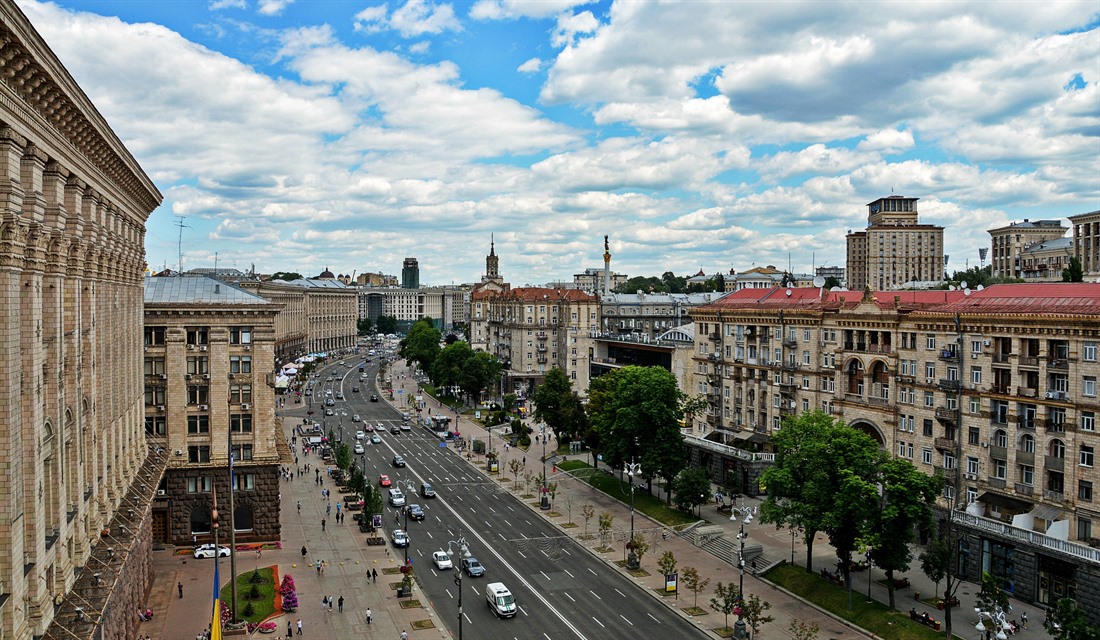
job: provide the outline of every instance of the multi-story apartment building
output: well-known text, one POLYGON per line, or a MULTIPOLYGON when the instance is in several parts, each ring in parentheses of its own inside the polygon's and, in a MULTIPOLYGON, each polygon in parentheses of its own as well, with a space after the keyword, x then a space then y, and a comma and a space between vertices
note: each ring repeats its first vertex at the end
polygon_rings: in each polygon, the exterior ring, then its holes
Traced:
POLYGON ((308 330, 311 324, 307 315, 306 289, 280 280, 242 280, 233 283, 248 292, 276 305, 279 309, 274 322, 274 356, 276 363, 281 364, 293 361, 309 352, 308 330))
POLYGON ((152 521, 154 542, 185 545, 197 537, 202 541, 212 540, 211 512, 214 494, 229 495, 229 455, 233 455, 235 471, 235 506, 233 514, 225 514, 239 540, 277 540, 280 536, 279 511, 279 464, 294 460, 276 423, 272 383, 276 319, 280 306, 228 283, 204 276, 147 278, 144 300, 144 383, 145 432, 150 443, 168 452, 167 472, 160 483, 152 521))
POLYGON ((600 334, 609 337, 619 336, 642 342, 654 340, 668 331, 690 322, 689 309, 695 306, 708 304, 726 294, 719 292, 686 294, 652 293, 613 293, 600 296, 600 334))
POLYGON ((358 290, 358 307, 361 318, 368 318, 375 322, 382 316, 391 316, 397 319, 398 330, 404 332, 413 324, 422 318, 430 318, 435 326, 442 331, 449 331, 466 323, 468 312, 468 289, 464 287, 435 287, 433 288, 411 289, 397 288, 375 289, 362 288, 358 290))
POLYGON ((603 291, 605 282, 605 275, 611 291, 626 283, 629 278, 627 275, 615 272, 608 272, 602 267, 598 268, 586 268, 584 272, 573 276, 573 288, 589 293, 599 293, 603 291))
MULTIPOLYGON (((997 276, 1039 280, 1051 279, 1042 275, 1047 269, 1038 269, 1038 265, 1033 256, 1030 270, 1025 264, 1025 251, 1035 245, 1064 237, 1067 230, 1059 220, 1033 220, 1025 219, 1021 222, 1013 222, 1006 226, 988 230, 991 237, 991 259, 992 275, 997 276)), ((1057 276, 1054 280, 1061 280, 1061 272, 1059 268, 1057 276)))
POLYGON ((133 637, 137 623, 132 614, 143 602, 152 578, 149 566, 151 505, 156 486, 145 478, 160 478, 168 456, 149 449, 142 429, 141 312, 145 221, 162 200, 161 194, 17 6, 0 2, 0 185, 0 343, 5 365, 0 376, 0 467, 0 637, 7 639, 133 637))
POLYGON ((709 467, 720 482, 732 475, 749 494, 757 491, 756 478, 770 462, 770 438, 785 416, 819 408, 872 435, 886 450, 931 474, 941 474, 948 483, 940 505, 963 534, 961 567, 966 578, 976 581, 984 570, 999 576, 1015 597, 1047 606, 1061 596, 1075 597, 1094 620, 1100 608, 1100 498, 1094 493, 1100 478, 1097 469, 1100 364, 1100 285, 1095 284, 994 285, 981 291, 827 292, 800 289, 738 292, 690 313, 695 321, 696 391, 711 399, 711 411, 699 419, 688 436, 696 462, 709 467))
POLYGON ((1021 276, 1025 281, 1036 282, 1057 282, 1062 281, 1063 269, 1068 266, 1073 255, 1073 239, 1069 237, 1059 237, 1035 243, 1022 250, 1019 255, 1021 268, 1021 276))
POLYGON ((585 393, 588 387, 589 365, 593 350, 590 337, 599 325, 599 297, 574 289, 518 288, 501 291, 485 288, 471 294, 468 340, 472 348, 490 353, 503 362, 502 385, 503 393, 514 393, 527 398, 549 370, 555 367, 562 369, 580 394, 585 393))
POLYGON ((594 379, 610 371, 627 366, 658 366, 669 370, 675 377, 680 389, 690 389, 694 382, 694 325, 690 323, 664 331, 652 339, 636 334, 594 333, 592 337, 593 354, 591 358, 589 380, 594 379))
POLYGON ((321 279, 299 279, 287 283, 301 289, 304 295, 304 313, 307 326, 306 331, 305 346, 308 353, 328 352, 352 347, 356 344, 358 327, 358 290, 335 280, 321 279))
POLYGON ((1100 210, 1069 217, 1070 222, 1073 227, 1073 254, 1081 262, 1086 280, 1100 282, 1100 210))
POLYGON ((897 288, 907 282, 943 281, 945 269, 943 239, 943 227, 918 223, 917 198, 893 196, 878 199, 868 204, 868 226, 863 230, 849 233, 847 237, 847 282, 850 289, 861 290, 867 287, 878 290, 897 288))

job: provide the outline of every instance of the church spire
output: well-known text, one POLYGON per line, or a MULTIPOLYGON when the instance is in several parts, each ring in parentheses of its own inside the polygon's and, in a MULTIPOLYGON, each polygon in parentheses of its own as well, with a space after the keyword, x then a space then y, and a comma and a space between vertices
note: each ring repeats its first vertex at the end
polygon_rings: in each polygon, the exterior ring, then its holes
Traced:
POLYGON ((490 252, 486 259, 486 272, 483 278, 483 282, 493 281, 500 282, 501 280, 499 273, 499 259, 495 253, 495 238, 491 233, 491 243, 490 252))

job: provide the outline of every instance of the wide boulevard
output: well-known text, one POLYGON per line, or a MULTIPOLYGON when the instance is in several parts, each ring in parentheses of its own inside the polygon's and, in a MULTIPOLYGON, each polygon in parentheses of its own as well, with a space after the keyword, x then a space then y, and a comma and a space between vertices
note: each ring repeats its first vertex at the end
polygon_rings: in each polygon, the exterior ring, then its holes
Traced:
MULTIPOLYGON (((370 423, 381 436, 381 444, 370 444, 370 433, 363 441, 365 452, 354 459, 377 488, 380 474, 387 474, 404 493, 409 504, 421 504, 427 517, 422 521, 407 521, 411 543, 406 551, 425 594, 455 637, 459 637, 459 597, 462 602, 461 632, 472 638, 625 639, 644 637, 686 638, 707 636, 689 622, 623 577, 512 494, 471 466, 464 457, 417 422, 415 412, 410 419, 411 430, 390 433, 392 426, 401 424, 401 413, 384 401, 370 402, 370 395, 384 393, 375 383, 381 353, 365 365, 365 381, 360 381, 363 359, 347 358, 344 366, 334 363, 313 375, 312 418, 352 447, 356 432, 370 423), (513 619, 498 620, 488 606, 483 592, 488 582, 503 582, 517 599, 518 613, 513 619), (461 538, 466 541, 469 552, 485 566, 485 575, 474 579, 464 574, 457 583, 461 538), (439 571, 432 562, 432 552, 452 550, 455 571, 439 571), (334 416, 324 416, 326 389, 345 398, 334 402, 334 416), (417 495, 421 483, 431 483, 438 497, 426 500, 417 495), (391 464, 395 454, 403 457, 408 465, 399 469, 391 464), (357 413, 362 421, 351 421, 357 413)), ((404 514, 386 503, 383 523, 387 539, 392 528, 406 526, 404 514)), ((407 400, 398 394, 394 404, 403 408, 407 400)), ((535 455, 528 467, 536 469, 535 455)), ((405 550, 394 549, 402 558, 405 550)))

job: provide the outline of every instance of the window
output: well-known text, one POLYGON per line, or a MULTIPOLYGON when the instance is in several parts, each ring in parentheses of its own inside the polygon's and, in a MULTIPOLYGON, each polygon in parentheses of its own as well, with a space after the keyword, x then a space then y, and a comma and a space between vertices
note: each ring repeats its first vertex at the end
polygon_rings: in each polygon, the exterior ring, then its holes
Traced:
POLYGON ((1035 453, 1035 446, 1036 442, 1034 437, 1030 434, 1024 434, 1020 440, 1020 444, 1021 448, 1024 452, 1031 453, 1035 453))
POLYGON ((255 490, 255 474, 246 474, 234 473, 234 489, 238 491, 243 490, 255 490))
POLYGON ((1090 468, 1094 466, 1094 447, 1086 445, 1081 445, 1079 453, 1079 466, 1090 468))
POLYGON ((166 417, 162 415, 158 416, 146 416, 145 422, 146 424, 146 434, 150 436, 166 436, 166 417))
POLYGON ((927 448, 922 448, 922 463, 931 465, 932 459, 933 453, 931 449, 927 448))
POLYGON ((1021 483, 1030 486, 1034 486, 1034 467, 1029 465, 1020 465, 1020 475, 1021 483))
POLYGON ((978 397, 968 397, 969 409, 969 413, 974 414, 979 414, 981 411, 981 399, 978 397))
POLYGON ((1003 430, 999 429, 994 432, 993 437, 993 446, 995 446, 1003 448, 1007 448, 1008 444, 1007 433, 1003 430))
POLYGON ((148 376, 155 375, 162 375, 166 373, 165 368, 165 359, 160 357, 154 358, 146 357, 144 360, 144 375, 148 376))
POLYGON ((994 472, 994 477, 998 479, 1005 480, 1007 477, 1007 462, 1003 460, 993 460, 994 472))
POLYGON ((971 383, 976 385, 982 383, 982 371, 980 367, 972 367, 971 372, 971 383))
POLYGON ((1097 380, 1095 376, 1085 376, 1083 380, 1083 386, 1082 391, 1083 395, 1093 397, 1097 395, 1096 384, 1097 380))
POLYGON ((978 445, 980 442, 980 428, 976 427, 968 427, 968 444, 973 445, 978 445))
POLYGON ((188 446, 188 461, 192 463, 205 463, 210 461, 210 447, 207 445, 197 446, 199 445, 188 446))
POLYGON ((1084 360, 1093 362, 1097 360, 1097 355, 1098 351, 1096 342, 1084 342, 1082 351, 1084 360))
POLYGON ((229 330, 229 343, 235 345, 246 345, 251 344, 252 340, 250 327, 231 327, 229 330))
POLYGON ((187 430, 188 434, 204 434, 209 433, 209 415, 203 414, 198 415, 187 415, 187 430))
POLYGON ((233 456, 235 461, 248 461, 252 460, 253 450, 253 445, 249 443, 250 444, 234 444, 232 447, 233 456))
POLYGON ((192 375, 197 375, 208 374, 209 372, 208 358, 205 356, 187 356, 187 368, 186 373, 192 375))
POLYGON ((229 390, 230 402, 234 404, 247 403, 252 403, 252 393, 250 384, 231 384, 229 390))
POLYGON ((1077 540, 1088 540, 1092 538, 1092 520, 1079 516, 1078 515, 1077 528, 1077 540))
POLYGON ((144 401, 145 407, 161 406, 166 404, 166 390, 162 387, 145 387, 144 401))
POLYGON ((192 534, 206 534, 210 532, 212 527, 210 510, 204 507, 196 507, 191 511, 190 518, 190 526, 192 534))
POLYGON ((927 382, 934 382, 936 375, 936 364, 928 361, 925 365, 925 376, 927 382))
POLYGON ((979 473, 979 462, 978 458, 972 457, 967 457, 966 462, 966 473, 970 474, 975 475, 979 473))
POLYGON ((944 453, 942 457, 943 467, 944 469, 951 470, 955 468, 955 464, 956 460, 954 454, 944 453))
POLYGON ((807 365, 811 365, 811 355, 810 351, 802 351, 802 364, 807 365))
POLYGON ((1053 439, 1048 446, 1048 455, 1054 458, 1064 459, 1066 450, 1064 442, 1058 439, 1053 439))
POLYGON ((932 350, 936 350, 936 339, 934 335, 926 335, 926 349, 932 350))
MULTIPOLYGON (((241 356, 235 355, 230 357, 230 373, 251 373, 251 356, 241 356)), ((530 357, 531 353, 528 353, 528 357, 530 357)))
POLYGON ((981 341, 975 340, 970 341, 971 353, 980 354, 982 351, 982 345, 981 341))
POLYGON ((166 327, 154 327, 148 326, 144 328, 144 346, 163 346, 165 343, 165 337, 166 327))
POLYGON ((926 437, 933 437, 933 421, 930 419, 923 419, 923 435, 926 437))
POLYGON ((209 405, 209 387, 193 385, 187 387, 188 399, 188 405, 209 405))
POLYGON ((1081 413, 1081 430, 1090 432, 1095 430, 1095 413, 1090 411, 1085 411, 1081 413))
POLYGON ((190 345, 207 345, 209 341, 208 338, 208 327, 196 327, 186 329, 186 342, 190 345))
POLYGON ((200 476, 198 477, 191 477, 187 478, 187 492, 192 494, 197 493, 210 493, 212 489, 212 484, 210 476, 200 476))
POLYGON ((1091 481, 1079 480, 1078 487, 1078 499, 1087 502, 1092 502, 1093 484, 1091 481))
POLYGON ((924 407, 934 407, 934 392, 928 391, 924 391, 924 407))
POLYGON ((252 432, 252 415, 250 414, 231 414, 230 421, 231 431, 235 433, 248 433, 252 432))

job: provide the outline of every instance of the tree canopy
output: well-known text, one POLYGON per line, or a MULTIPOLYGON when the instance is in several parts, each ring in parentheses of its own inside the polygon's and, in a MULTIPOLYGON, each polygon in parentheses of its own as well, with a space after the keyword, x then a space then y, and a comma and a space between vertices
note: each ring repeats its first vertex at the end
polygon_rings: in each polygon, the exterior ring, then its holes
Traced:
POLYGON ((383 315, 378 318, 377 323, 377 329, 379 333, 388 334, 396 333, 397 329, 397 318, 391 315, 387 316, 383 315))
POLYGON ((414 323, 406 336, 401 342, 400 354, 409 364, 416 363, 422 371, 432 374, 433 365, 441 350, 440 344, 441 334, 439 330, 435 328, 430 319, 422 319, 414 323))

